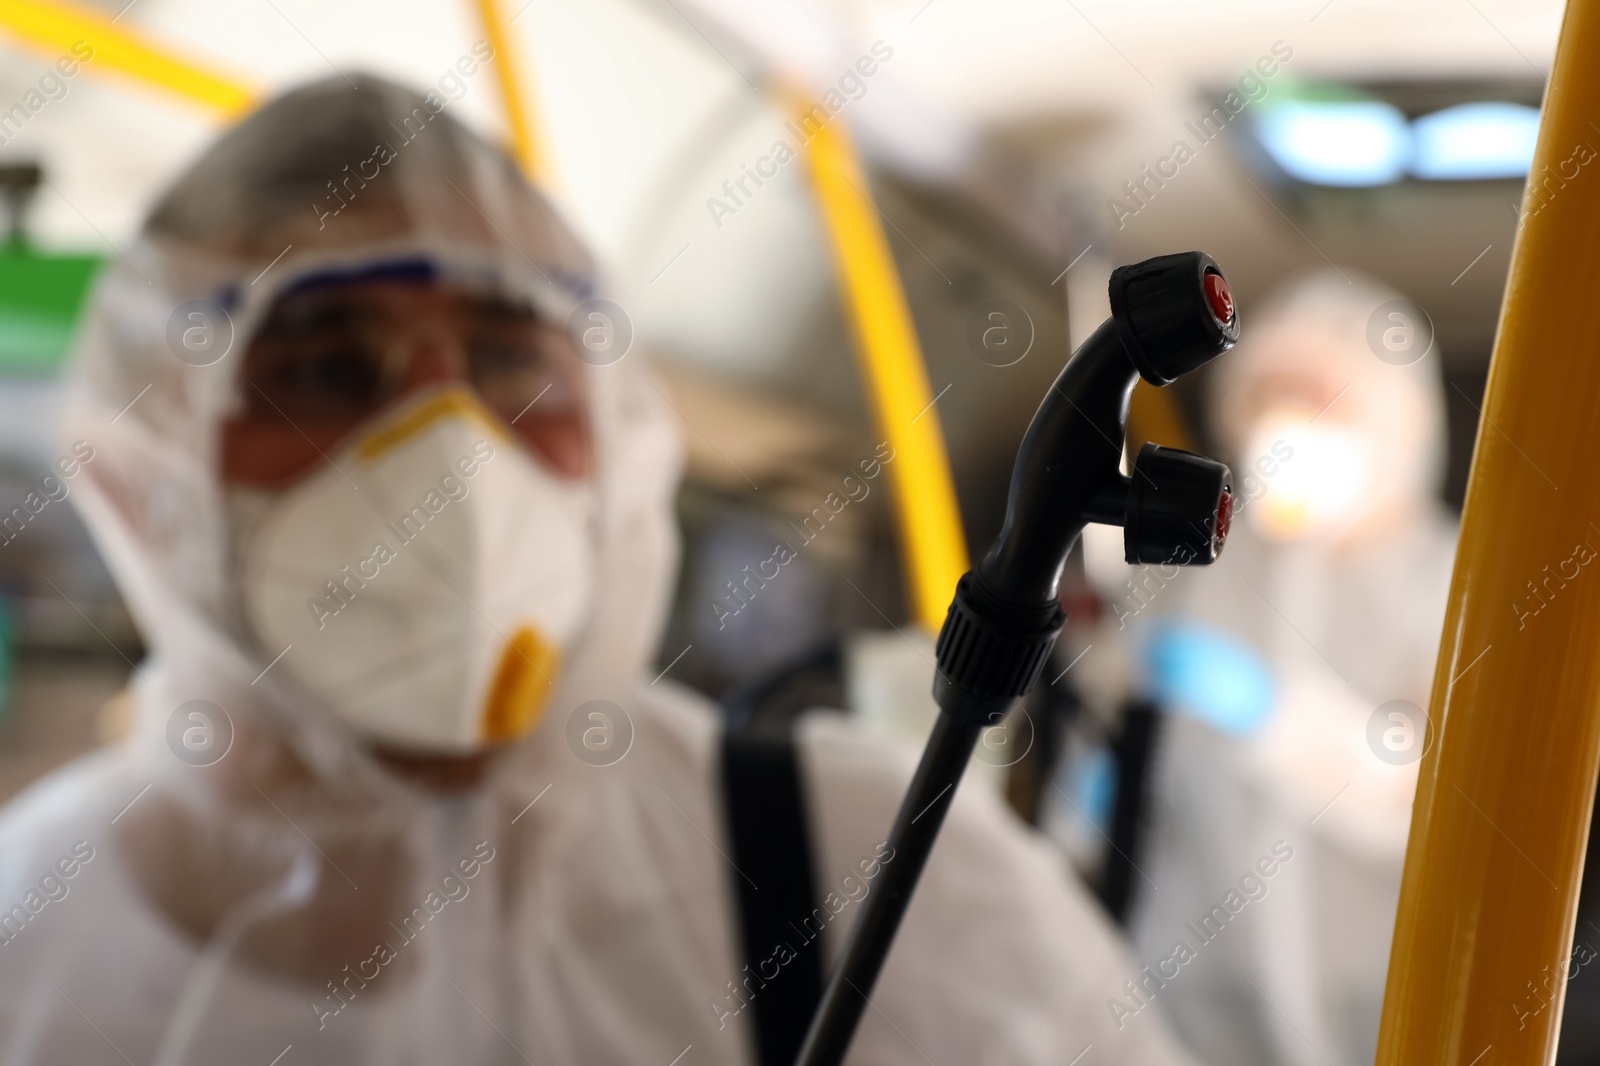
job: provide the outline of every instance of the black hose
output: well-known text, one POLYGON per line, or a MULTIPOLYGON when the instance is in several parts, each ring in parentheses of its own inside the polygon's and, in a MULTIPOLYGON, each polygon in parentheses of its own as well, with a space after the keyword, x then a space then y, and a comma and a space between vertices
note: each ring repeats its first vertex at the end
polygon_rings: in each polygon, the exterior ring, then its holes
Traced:
POLYGON ((935 842, 965 768, 985 724, 958 720, 953 716, 940 713, 888 840, 890 849, 853 928, 843 954, 830 978, 814 1022, 798 1057, 796 1066, 838 1066, 846 1053, 897 932, 900 921, 935 842))

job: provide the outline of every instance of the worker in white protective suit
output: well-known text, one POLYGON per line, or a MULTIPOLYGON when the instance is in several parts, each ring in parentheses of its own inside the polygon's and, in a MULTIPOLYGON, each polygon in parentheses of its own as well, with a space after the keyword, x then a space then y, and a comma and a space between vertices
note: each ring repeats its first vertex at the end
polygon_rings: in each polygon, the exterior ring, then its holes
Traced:
MULTIPOLYGON (((136 710, 129 739, 40 781, 0 815, 0 1063, 383 1063, 698 1064, 751 1062, 761 981, 742 968, 714 707, 648 669, 676 567, 672 503, 680 456, 670 410, 596 298, 595 269, 575 238, 503 155, 422 96, 361 76, 354 90, 340 77, 286 94, 226 133, 158 202, 136 246, 103 277, 71 380, 65 439, 90 445, 74 492, 151 647, 132 684, 136 710)), ((852 1050, 855 1063, 1185 1063, 1154 1014, 1118 1029, 1105 1005, 1138 972, 1122 945, 1060 863, 981 787, 959 794, 852 1050)), ((915 755, 862 740, 837 715, 805 720, 798 741, 820 889, 843 909, 868 891, 915 755)), ((836 955, 857 905, 819 934, 827 955, 836 955)))
POLYGON ((1166 610, 1142 632, 1154 698, 1170 712, 1156 760, 1144 874, 1132 924, 1141 957, 1166 958, 1181 939, 1196 955, 1159 995, 1181 1037, 1207 1061, 1235 1066, 1365 1064, 1373 1060, 1418 762, 1431 737, 1426 714, 1453 561, 1456 525, 1436 496, 1445 465, 1445 418, 1439 359, 1425 315, 1395 293, 1354 273, 1328 270, 1291 283, 1246 324, 1243 341, 1217 368, 1212 391, 1215 426, 1231 457, 1239 508, 1227 549, 1215 567, 1183 574, 1158 592, 1151 604, 1166 610))

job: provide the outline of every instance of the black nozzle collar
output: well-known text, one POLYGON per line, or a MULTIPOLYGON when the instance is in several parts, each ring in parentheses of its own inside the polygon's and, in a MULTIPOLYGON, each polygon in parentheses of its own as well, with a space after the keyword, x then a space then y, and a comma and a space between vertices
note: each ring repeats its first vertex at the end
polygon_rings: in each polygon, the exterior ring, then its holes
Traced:
POLYGON ((1024 696, 1034 685, 1064 622, 1064 613, 1057 602, 1021 605, 991 593, 975 570, 962 576, 937 642, 936 654, 941 680, 978 699, 1006 699, 1024 696))

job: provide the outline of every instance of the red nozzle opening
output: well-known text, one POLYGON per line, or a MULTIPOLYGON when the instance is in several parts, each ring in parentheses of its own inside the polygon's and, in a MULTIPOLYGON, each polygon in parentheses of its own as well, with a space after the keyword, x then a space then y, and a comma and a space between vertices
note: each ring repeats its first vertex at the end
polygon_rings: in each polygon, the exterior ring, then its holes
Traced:
POLYGON ((1235 311, 1233 299, 1226 280, 1218 273, 1209 270, 1204 277, 1205 294, 1211 311, 1218 321, 1225 325, 1233 320, 1235 311))
POLYGON ((1225 491, 1221 495, 1217 510, 1215 528, 1215 541, 1219 548, 1225 543, 1230 529, 1233 506, 1231 492, 1225 491))

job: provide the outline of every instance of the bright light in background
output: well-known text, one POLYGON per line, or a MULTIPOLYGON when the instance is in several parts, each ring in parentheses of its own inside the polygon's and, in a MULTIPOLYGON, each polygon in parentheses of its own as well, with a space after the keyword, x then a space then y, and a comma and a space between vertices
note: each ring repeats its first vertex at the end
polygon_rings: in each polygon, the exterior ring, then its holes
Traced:
POLYGON ((1282 99, 1268 104, 1255 127, 1256 136, 1269 157, 1289 176, 1308 185, 1370 187, 1393 183, 1405 177, 1436 181, 1521 179, 1530 171, 1538 131, 1539 109, 1506 101, 1479 101, 1454 105, 1409 121, 1394 105, 1338 87, 1311 87, 1309 97, 1282 99))
POLYGON ((1274 161, 1290 176, 1311 184, 1354 187, 1381 185, 1400 179, 1410 155, 1410 136, 1405 116, 1391 105, 1377 101, 1306 102, 1286 100, 1269 109, 1261 118, 1257 136, 1274 161))
POLYGON ((1502 102, 1460 104, 1417 119, 1413 124, 1413 151, 1410 169, 1415 177, 1438 180, 1521 178, 1530 170, 1538 131, 1539 111, 1533 107, 1502 102))

